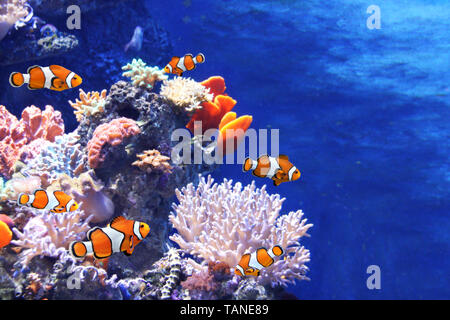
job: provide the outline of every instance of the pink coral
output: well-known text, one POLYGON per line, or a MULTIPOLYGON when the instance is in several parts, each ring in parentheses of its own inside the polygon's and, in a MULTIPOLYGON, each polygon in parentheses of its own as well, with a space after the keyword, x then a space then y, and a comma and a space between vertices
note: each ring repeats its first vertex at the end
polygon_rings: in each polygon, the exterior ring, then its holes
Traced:
POLYGON ((45 143, 47 141, 53 142, 56 136, 64 134, 64 123, 60 112, 54 110, 52 106, 47 105, 43 111, 36 107, 32 106, 25 108, 22 113, 22 117, 19 121, 15 116, 8 112, 4 106, 0 106, 0 174, 10 177, 12 167, 17 160, 28 160, 34 157, 45 143), (32 143, 37 140, 40 142, 32 143))
POLYGON ((122 141, 126 138, 140 133, 141 131, 134 120, 122 117, 101 125, 96 128, 92 138, 87 145, 88 153, 88 163, 91 168, 97 168, 104 160, 104 156, 101 151, 105 144, 116 146, 122 143, 122 141))

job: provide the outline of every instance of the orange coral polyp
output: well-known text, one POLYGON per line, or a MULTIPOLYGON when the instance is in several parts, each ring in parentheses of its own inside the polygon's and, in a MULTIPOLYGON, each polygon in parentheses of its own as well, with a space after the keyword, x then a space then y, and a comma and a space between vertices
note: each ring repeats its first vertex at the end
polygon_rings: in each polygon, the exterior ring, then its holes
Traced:
POLYGON ((215 98, 217 95, 223 95, 226 89, 224 78, 219 76, 214 76, 209 78, 202 82, 200 83, 204 86, 209 89, 211 94, 213 94, 215 98))
POLYGON ((0 248, 2 248, 9 244, 11 242, 12 238, 12 233, 9 227, 5 222, 1 221, 0 222, 0 248))
POLYGON ((227 155, 227 146, 232 145, 231 152, 235 152, 238 146, 244 139, 246 130, 249 128, 252 122, 252 116, 246 115, 240 117, 236 119, 236 115, 233 111, 225 115, 221 124, 221 128, 219 128, 218 147, 217 145, 218 150, 221 150, 223 155, 227 155))

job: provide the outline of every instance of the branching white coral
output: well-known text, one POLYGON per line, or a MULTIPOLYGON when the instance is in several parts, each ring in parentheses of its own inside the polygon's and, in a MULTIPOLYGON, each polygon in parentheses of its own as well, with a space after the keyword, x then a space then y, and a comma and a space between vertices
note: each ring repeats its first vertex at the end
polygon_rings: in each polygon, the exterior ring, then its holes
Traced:
POLYGON ((95 115, 104 113, 105 109, 104 109, 106 101, 107 90, 105 89, 100 92, 94 91, 86 93, 80 88, 79 96, 80 100, 77 98, 75 102, 69 101, 69 104, 75 109, 74 113, 78 122, 80 122, 84 119, 89 118, 95 115))
POLYGON ((193 255, 203 259, 203 264, 212 261, 226 262, 232 269, 238 264, 243 254, 252 252, 261 247, 270 248, 275 245, 281 245, 285 252, 284 258, 278 260, 271 266, 262 270, 258 280, 259 284, 284 285, 294 283, 296 279, 303 280, 308 278, 304 275, 308 269, 304 264, 310 260, 308 250, 301 246, 299 240, 304 236, 308 236, 307 231, 313 224, 306 224, 307 219, 302 219, 303 214, 301 210, 280 216, 281 206, 285 199, 281 199, 278 194, 270 195, 266 192, 264 185, 260 190, 253 183, 243 188, 240 182, 233 185, 232 180, 225 179, 222 184, 213 184, 213 179, 209 175, 207 180, 201 178, 197 188, 190 184, 175 192, 180 204, 173 204, 173 211, 168 218, 178 233, 169 238, 175 242, 184 250, 193 255))
POLYGON ((22 248, 19 259, 22 266, 27 266, 35 256, 42 256, 57 257, 67 250, 69 245, 72 241, 76 241, 84 239, 86 233, 90 228, 88 224, 91 220, 91 216, 83 220, 84 213, 79 210, 75 211, 55 214, 50 212, 37 215, 29 220, 21 233, 16 227, 12 229, 18 240, 11 241, 12 244, 22 248))
POLYGON ((213 94, 210 93, 209 89, 197 82, 189 78, 175 77, 173 80, 164 81, 161 87, 160 95, 164 98, 171 101, 176 105, 180 107, 185 109, 188 113, 202 108, 201 103, 205 101, 211 101, 213 98, 213 94))
POLYGON ((123 76, 131 78, 133 85, 137 87, 145 87, 148 89, 152 89, 156 81, 160 81, 167 80, 168 76, 162 70, 157 67, 151 67, 147 66, 145 62, 140 59, 133 59, 132 63, 128 63, 128 64, 122 67, 122 70, 127 71, 122 74, 123 76))

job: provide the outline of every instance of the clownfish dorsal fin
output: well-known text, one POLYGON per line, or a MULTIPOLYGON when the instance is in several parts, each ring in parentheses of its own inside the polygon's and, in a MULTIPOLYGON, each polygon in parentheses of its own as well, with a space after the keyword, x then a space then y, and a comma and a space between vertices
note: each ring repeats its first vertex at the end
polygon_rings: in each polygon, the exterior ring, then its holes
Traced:
POLYGON ((289 161, 289 159, 287 155, 279 155, 279 158, 285 160, 289 161))
POLYGON ((66 70, 65 68, 59 65, 50 65, 49 67, 52 72, 59 70, 66 70))
POLYGON ((38 65, 34 65, 32 66, 27 69, 27 73, 29 74, 33 69, 37 68, 41 68, 42 67, 38 65))
POLYGON ((121 216, 117 216, 119 217, 115 217, 111 222, 109 225, 111 226, 109 227, 113 227, 117 224, 126 220, 125 217, 121 216))

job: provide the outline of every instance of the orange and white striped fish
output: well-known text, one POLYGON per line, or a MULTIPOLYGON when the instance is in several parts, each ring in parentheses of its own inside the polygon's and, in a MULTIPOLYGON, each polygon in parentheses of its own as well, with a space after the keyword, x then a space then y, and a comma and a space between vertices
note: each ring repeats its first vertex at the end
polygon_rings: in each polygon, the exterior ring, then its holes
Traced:
POLYGON ((130 256, 133 252, 135 247, 147 236, 150 230, 149 226, 145 223, 131 220, 128 220, 122 216, 114 218, 112 222, 103 228, 96 227, 90 230, 87 234, 88 241, 75 241, 70 244, 69 250, 72 255, 77 258, 81 258, 89 254, 93 253, 95 258, 100 259, 104 259, 109 257, 114 253, 122 252, 126 255, 130 256))
POLYGON ((294 181, 300 178, 301 173, 289 160, 288 156, 284 155, 279 155, 277 158, 266 155, 264 155, 259 157, 256 161, 248 158, 244 161, 243 167, 243 171, 246 172, 252 170, 252 174, 258 177, 267 178, 272 179, 275 186, 279 185, 283 182, 294 181))
POLYGON ((181 58, 176 56, 172 57, 171 61, 165 66, 164 71, 167 73, 175 74, 179 76, 183 76, 183 72, 189 71, 195 69, 196 64, 203 63, 205 62, 205 57, 201 52, 194 57, 192 54, 187 54, 181 58))
POLYGON ((275 245, 274 247, 268 250, 263 247, 258 249, 254 252, 250 254, 244 254, 235 269, 235 274, 242 276, 249 275, 256 276, 260 276, 260 270, 273 264, 275 257, 281 256, 284 252, 281 246, 275 245))
POLYGON ((28 68, 27 73, 12 72, 9 79, 11 86, 16 87, 20 87, 25 84, 28 84, 28 89, 33 90, 42 89, 44 88, 56 91, 61 91, 79 86, 82 82, 82 78, 73 72, 59 65, 52 65, 48 67, 34 66, 28 68))
POLYGON ((37 209, 44 210, 49 210, 55 213, 68 212, 77 210, 79 206, 70 196, 61 191, 46 192, 46 190, 38 189, 31 195, 20 193, 17 201, 18 205, 27 206, 37 209))

